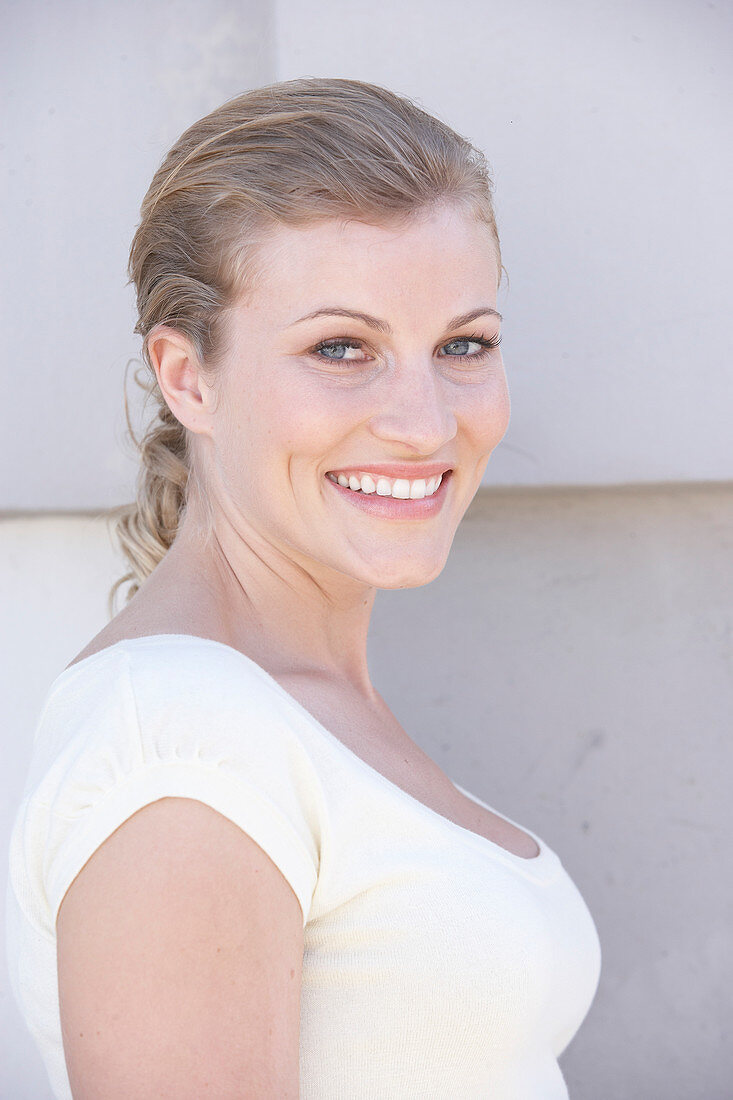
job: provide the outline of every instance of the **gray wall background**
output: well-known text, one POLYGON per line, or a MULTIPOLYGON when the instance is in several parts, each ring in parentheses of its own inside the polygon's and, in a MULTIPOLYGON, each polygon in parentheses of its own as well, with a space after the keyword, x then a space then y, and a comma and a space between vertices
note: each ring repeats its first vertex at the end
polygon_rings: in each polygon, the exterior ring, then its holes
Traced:
MULTIPOLYGON (((3 106, 0 359, 3 387, 0 481, 0 683, 3 699, 0 835, 6 838, 25 775, 36 713, 50 680, 106 621, 106 591, 124 568, 109 538, 103 512, 132 496, 136 468, 123 439, 122 382, 126 361, 139 353, 124 265, 141 197, 162 154, 188 123, 232 94, 267 80, 306 75, 347 75, 380 82, 416 98, 485 149, 494 167, 500 233, 510 280, 501 297, 513 418, 439 580, 423 589, 379 594, 369 652, 374 680, 407 729, 449 775, 556 847, 592 910, 603 945, 603 973, 592 1011, 561 1061, 574 1100, 722 1100, 733 1095, 733 1056, 730 1052, 733 894, 728 857, 733 669, 731 378, 726 303, 730 285, 730 3, 517 0, 511 5, 476 0, 300 5, 293 0, 47 4, 30 0, 1 5, 4 34, 0 95, 3 106)), ((0 974, 0 1098, 48 1100, 45 1074, 0 974)))

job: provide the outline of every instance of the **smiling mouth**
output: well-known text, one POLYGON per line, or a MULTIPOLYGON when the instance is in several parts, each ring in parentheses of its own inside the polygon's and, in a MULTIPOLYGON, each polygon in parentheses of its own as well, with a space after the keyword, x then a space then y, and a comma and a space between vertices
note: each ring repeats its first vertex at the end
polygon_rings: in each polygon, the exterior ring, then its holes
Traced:
POLYGON ((444 478, 451 474, 453 470, 446 470, 444 473, 421 479, 391 478, 380 475, 373 476, 366 473, 356 472, 348 475, 329 472, 324 476, 335 483, 356 493, 371 494, 405 500, 423 499, 436 493, 444 478))

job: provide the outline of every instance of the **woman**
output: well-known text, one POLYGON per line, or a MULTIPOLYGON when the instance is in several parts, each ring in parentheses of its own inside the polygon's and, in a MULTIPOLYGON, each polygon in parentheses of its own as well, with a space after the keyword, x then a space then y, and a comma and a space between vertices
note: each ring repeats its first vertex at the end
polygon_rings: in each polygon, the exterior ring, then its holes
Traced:
POLYGON ((11 841, 10 950, 16 996, 46 1060, 55 1096, 79 1100, 142 1097, 393 1097, 551 1100, 568 1095, 557 1060, 588 1010, 598 981, 599 947, 591 917, 556 855, 537 837, 454 784, 404 731, 369 681, 366 632, 376 589, 425 585, 442 571, 455 532, 510 418, 496 298, 501 262, 485 159, 464 140, 405 99, 359 81, 313 79, 274 84, 235 99, 192 126, 169 153, 148 191, 130 254, 143 342, 159 413, 144 439, 137 505, 118 519, 134 597, 53 682, 36 733, 34 761, 11 841))

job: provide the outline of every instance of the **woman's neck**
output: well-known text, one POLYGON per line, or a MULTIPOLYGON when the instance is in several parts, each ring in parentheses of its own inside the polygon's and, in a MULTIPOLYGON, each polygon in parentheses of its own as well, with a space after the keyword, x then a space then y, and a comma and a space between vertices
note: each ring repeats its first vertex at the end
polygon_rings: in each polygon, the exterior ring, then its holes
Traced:
POLYGON ((376 589, 316 562, 298 561, 261 539, 244 537, 225 522, 216 523, 207 532, 191 513, 183 521, 173 545, 155 571, 141 587, 133 603, 171 613, 176 632, 205 634, 243 651, 274 674, 316 673, 335 678, 345 677, 368 697, 373 693, 367 665, 367 635, 376 589))

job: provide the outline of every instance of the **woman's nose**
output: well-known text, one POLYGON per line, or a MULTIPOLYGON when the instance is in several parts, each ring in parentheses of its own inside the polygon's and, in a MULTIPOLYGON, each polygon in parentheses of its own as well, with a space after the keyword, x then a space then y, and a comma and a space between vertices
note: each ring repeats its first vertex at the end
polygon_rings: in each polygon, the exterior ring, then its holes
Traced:
POLYGON ((370 427, 375 436, 390 443, 400 445, 422 455, 432 455, 456 436, 457 430, 457 419, 446 391, 448 384, 437 375, 431 363, 420 363, 413 367, 397 368, 380 392, 379 406, 370 419, 370 427))

